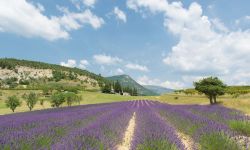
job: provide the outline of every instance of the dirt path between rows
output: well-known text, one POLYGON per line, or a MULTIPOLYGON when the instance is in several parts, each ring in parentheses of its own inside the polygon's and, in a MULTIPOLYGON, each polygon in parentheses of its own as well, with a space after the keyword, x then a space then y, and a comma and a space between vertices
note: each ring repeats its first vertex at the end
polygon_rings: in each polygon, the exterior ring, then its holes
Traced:
POLYGON ((177 131, 176 133, 179 138, 182 142, 185 147, 186 150, 193 150, 194 148, 195 147, 196 147, 194 142, 192 138, 189 136, 183 133, 177 131))
POLYGON ((124 136, 123 141, 121 145, 118 145, 117 150, 129 150, 131 146, 132 139, 134 134, 135 128, 135 119, 136 115, 135 112, 134 112, 132 117, 129 122, 129 124, 127 128, 124 136))

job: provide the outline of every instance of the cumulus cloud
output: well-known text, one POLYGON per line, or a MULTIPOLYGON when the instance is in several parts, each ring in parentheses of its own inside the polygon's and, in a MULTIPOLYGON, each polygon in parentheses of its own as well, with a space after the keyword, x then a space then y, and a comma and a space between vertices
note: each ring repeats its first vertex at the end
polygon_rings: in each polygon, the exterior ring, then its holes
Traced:
POLYGON ((171 82, 173 81, 166 81, 162 83, 161 86, 164 87, 172 89, 181 89, 185 87, 185 84, 181 82, 177 81, 171 82))
POLYGON ((40 4, 34 4, 26 0, 0 0, 0 26, 1 32, 8 32, 17 34, 26 37, 40 37, 51 41, 59 39, 68 39, 70 35, 69 36, 69 31, 78 29, 84 25, 87 24, 91 25, 94 28, 99 28, 104 23, 103 19, 96 16, 89 10, 86 10, 82 12, 77 13, 66 11, 63 14, 63 16, 53 16, 49 17, 43 14, 45 8, 40 4))
POLYGON ((250 73, 250 68, 247 66, 250 62, 250 45, 248 44, 250 41, 250 30, 241 30, 241 29, 234 31, 229 29, 217 18, 210 19, 209 17, 203 14, 202 8, 198 3, 194 2, 187 8, 184 8, 181 2, 174 2, 170 3, 166 0, 127 0, 128 7, 138 12, 142 12, 142 10, 146 10, 152 13, 164 13, 164 22, 163 24, 169 32, 176 36, 179 40, 177 44, 172 47, 171 51, 167 54, 163 60, 165 64, 184 74, 186 73, 197 77, 202 76, 215 75, 224 79, 229 83, 235 84, 238 82, 242 81, 250 83, 250 79, 245 76, 245 75, 250 73))
POLYGON ((98 0, 83 0, 84 5, 91 7, 93 7, 97 1, 98 0))
POLYGON ((184 83, 176 81, 166 81, 162 82, 162 81, 156 78, 149 78, 148 76, 144 75, 140 77, 137 80, 138 83, 142 85, 152 85, 159 86, 167 88, 176 89, 181 89, 185 87, 186 85, 184 83))
POLYGON ((159 85, 160 81, 159 79, 150 79, 148 76, 144 75, 140 77, 137 79, 137 82, 142 85, 159 85))
POLYGON ((117 68, 115 73, 118 75, 124 74, 124 73, 123 69, 119 68, 118 69, 117 68))
POLYGON ((60 64, 61 66, 70 67, 71 68, 76 67, 77 63, 76 64, 76 60, 72 59, 68 59, 67 62, 61 62, 60 64))
POLYGON ((115 7, 113 11, 113 12, 115 15, 118 21, 119 20, 120 20, 124 22, 125 24, 127 22, 127 18, 125 13, 117 7, 115 7))
POLYGON ((121 63, 122 61, 123 60, 117 57, 113 57, 105 54, 97 54, 99 55, 94 55, 93 58, 96 63, 102 65, 114 65, 118 63, 121 63))
POLYGON ((125 65, 126 68, 131 70, 135 70, 140 71, 147 72, 150 70, 146 67, 148 66, 145 66, 137 64, 131 63, 129 63, 125 65))
POLYGON ((83 59, 84 60, 80 60, 80 62, 78 66, 80 66, 78 67, 82 69, 86 69, 86 68, 89 64, 89 62, 87 60, 83 59))
POLYGON ((53 19, 57 21, 62 27, 68 31, 80 29, 83 25, 87 24, 91 25, 94 29, 98 29, 99 28, 104 24, 104 20, 103 19, 98 17, 95 15, 88 9, 80 13, 76 13, 68 11, 68 9, 64 7, 58 7, 58 9, 62 11, 65 14, 61 17, 53 17, 53 19))

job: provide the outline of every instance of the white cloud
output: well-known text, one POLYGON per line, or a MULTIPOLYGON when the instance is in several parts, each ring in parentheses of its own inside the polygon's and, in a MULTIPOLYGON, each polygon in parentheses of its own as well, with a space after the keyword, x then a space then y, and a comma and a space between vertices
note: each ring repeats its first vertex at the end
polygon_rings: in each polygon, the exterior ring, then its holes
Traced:
POLYGON ((65 14, 61 17, 54 17, 53 19, 57 21, 64 29, 68 31, 75 30, 79 29, 80 28, 85 24, 87 24, 91 25, 94 29, 98 29, 99 28, 104 24, 104 20, 103 19, 98 17, 95 15, 88 9, 84 11, 79 13, 69 12, 67 8, 61 7, 58 8, 65 14))
POLYGON ((98 0, 83 0, 84 5, 91 7, 93 7, 97 1, 98 0))
POLYGON ((113 12, 115 15, 118 21, 119 20, 120 20, 124 22, 125 24, 127 20, 126 14, 121 10, 117 7, 115 7, 113 11, 113 12))
POLYGON ((79 65, 78 64, 79 68, 83 69, 87 69, 86 68, 89 64, 89 62, 87 60, 83 59, 84 60, 80 60, 80 64, 79 65))
POLYGON ((76 60, 72 59, 68 59, 67 62, 61 62, 60 65, 63 66, 68 67, 72 67, 70 68, 76 67, 77 63, 76 64, 76 60))
POLYGON ((124 74, 124 71, 120 68, 116 69, 116 72, 114 72, 118 75, 124 74))
POLYGON ((228 83, 236 83, 240 81, 250 83, 250 78, 243 75, 250 73, 250 68, 248 67, 250 63, 250 32, 249 27, 246 31, 240 29, 235 31, 228 29, 218 18, 214 19, 211 19, 204 15, 202 8, 198 3, 194 2, 188 8, 184 8, 181 2, 175 2, 169 3, 165 0, 127 0, 128 7, 137 11, 147 10, 153 13, 164 13, 164 25, 169 32, 176 36, 179 40, 177 44, 172 47, 171 51, 167 54, 163 60, 165 64, 179 71, 183 74, 187 73, 193 76, 200 76, 201 73, 203 76, 216 75, 224 79, 228 83), (240 75, 242 79, 238 79, 240 75))
POLYGON ((132 9, 136 11, 140 11, 141 8, 146 8, 150 10, 150 11, 155 13, 157 12, 161 12, 166 10, 168 6, 168 4, 166 0, 127 0, 127 4, 128 8, 132 9))
POLYGON ((183 89, 185 86, 185 84, 181 82, 176 81, 172 82, 170 81, 166 81, 162 83, 161 86, 164 87, 172 89, 183 89))
POLYGON ((79 29, 82 25, 86 24, 90 24, 94 28, 98 28, 104 23, 103 19, 96 16, 89 10, 77 13, 69 12, 63 14, 63 16, 54 16, 48 17, 42 13, 46 10, 41 4, 33 4, 26 0, 0 0, 0 24, 1 32, 8 32, 17 34, 26 37, 40 37, 51 41, 59 39, 68 39, 70 35, 68 31, 73 30, 79 29))
POLYGON ((154 85, 163 87, 167 88, 176 89, 180 89, 185 87, 185 84, 181 82, 175 81, 165 81, 163 82, 156 78, 154 78, 152 79, 145 75, 140 77, 137 80, 138 83, 142 85, 154 85))
POLYGON ((103 65, 113 65, 119 63, 123 62, 121 61, 123 60, 117 57, 113 57, 108 55, 102 54, 97 54, 99 55, 94 55, 93 58, 94 59, 96 63, 103 65))
POLYGON ((137 82, 142 85, 159 85, 160 84, 160 80, 158 79, 150 79, 148 76, 144 75, 140 77, 137 79, 137 82))
POLYGON ((140 65, 138 64, 129 63, 125 65, 126 68, 131 70, 135 70, 139 71, 148 72, 149 70, 147 67, 147 66, 140 65))

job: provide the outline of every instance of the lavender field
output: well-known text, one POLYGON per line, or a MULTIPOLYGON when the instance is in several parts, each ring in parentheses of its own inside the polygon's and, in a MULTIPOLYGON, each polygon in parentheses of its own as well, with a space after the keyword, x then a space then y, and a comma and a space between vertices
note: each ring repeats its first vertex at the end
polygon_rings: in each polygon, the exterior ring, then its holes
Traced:
POLYGON ((250 122, 250 118, 238 111, 230 109, 217 105, 210 106, 192 105, 171 105, 153 101, 145 100, 134 101, 89 105, 38 111, 1 116, 0 119, 0 149, 9 150, 29 150, 38 149, 67 150, 75 149, 98 150, 111 150, 116 149, 121 150, 125 149, 140 150, 173 150, 196 149, 221 150, 225 149, 230 150, 243 150, 250 149, 250 130, 249 126, 250 122))

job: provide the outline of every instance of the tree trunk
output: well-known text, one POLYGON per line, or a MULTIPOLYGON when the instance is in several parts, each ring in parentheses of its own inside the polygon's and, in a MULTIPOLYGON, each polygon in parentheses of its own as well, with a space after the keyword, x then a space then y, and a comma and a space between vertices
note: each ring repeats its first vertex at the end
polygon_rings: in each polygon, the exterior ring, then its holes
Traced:
POLYGON ((216 95, 214 95, 213 98, 214 99, 214 103, 217 103, 216 95))
POLYGON ((210 104, 213 104, 213 97, 211 96, 209 96, 210 104))

